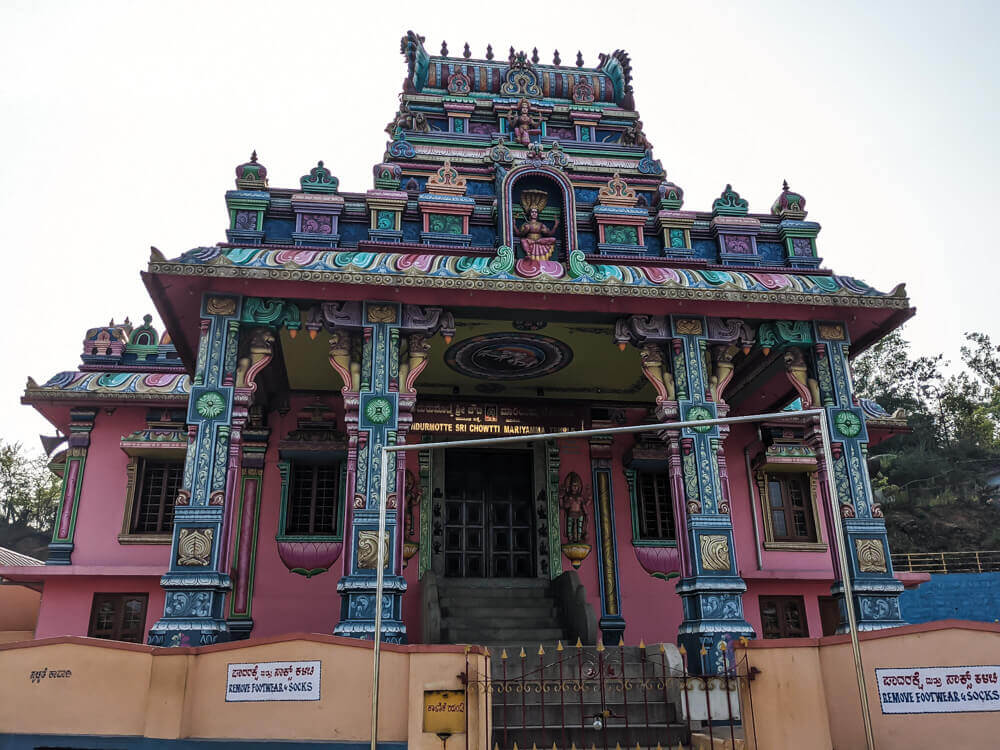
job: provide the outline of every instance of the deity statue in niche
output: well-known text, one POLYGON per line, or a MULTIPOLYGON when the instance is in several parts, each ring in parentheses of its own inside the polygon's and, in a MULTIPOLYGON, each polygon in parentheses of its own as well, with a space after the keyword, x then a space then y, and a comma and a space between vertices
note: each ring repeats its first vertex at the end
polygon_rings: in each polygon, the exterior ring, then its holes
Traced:
POLYGON ((508 122, 517 142, 525 146, 529 144, 531 135, 540 134, 540 121, 532 117, 530 102, 526 99, 521 99, 516 110, 508 117, 508 122))
POLYGON ((634 125, 626 128, 623 132, 619 141, 621 145, 632 146, 636 146, 645 150, 651 149, 652 145, 644 133, 642 121, 637 119, 634 125))
POLYGON ((565 512, 565 533, 567 542, 571 544, 586 543, 586 519, 585 502, 583 492, 583 483, 579 474, 575 472, 569 472, 564 479, 560 492, 560 504, 565 512))
POLYGON ((550 228, 539 219, 540 212, 546 207, 548 200, 548 195, 544 190, 526 189, 521 194, 521 203, 526 220, 522 225, 515 227, 516 234, 521 238, 521 245, 528 258, 537 261, 547 261, 551 258, 556 241, 554 234, 560 223, 558 218, 550 228))

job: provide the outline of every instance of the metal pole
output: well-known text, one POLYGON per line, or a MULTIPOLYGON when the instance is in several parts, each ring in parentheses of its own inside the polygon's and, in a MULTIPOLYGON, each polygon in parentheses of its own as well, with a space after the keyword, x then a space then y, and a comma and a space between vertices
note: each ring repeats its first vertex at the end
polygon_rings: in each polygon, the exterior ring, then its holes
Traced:
POLYGON ((854 610, 853 591, 850 578, 844 533, 838 498, 833 475, 832 449, 829 434, 826 410, 819 410, 820 425, 826 472, 826 480, 830 504, 830 509, 836 530, 836 542, 841 570, 841 579, 844 592, 845 604, 854 659, 859 694, 868 750, 875 750, 872 726, 860 646, 857 629, 856 615, 854 610))
POLYGON ((377 750, 378 711, 381 640, 382 602, 384 581, 385 549, 383 542, 386 530, 388 463, 392 452, 388 446, 383 446, 381 451, 379 497, 379 516, 377 545, 374 648, 373 659, 371 735, 371 750, 377 750))
POLYGON ((623 434, 776 420, 819 418, 826 471, 826 480, 837 539, 837 546, 850 633, 856 668, 863 720, 865 727, 868 750, 875 750, 869 707, 853 603, 853 596, 843 536, 843 529, 833 476, 832 452, 825 409, 812 409, 700 420, 526 435, 388 446, 381 447, 381 480, 379 488, 379 529, 376 580, 376 605, 372 689, 371 750, 377 750, 378 704, 382 607, 381 602, 384 578, 384 555, 382 542, 386 524, 388 458, 390 454, 412 450, 527 442, 542 440, 589 437, 594 435, 623 434))

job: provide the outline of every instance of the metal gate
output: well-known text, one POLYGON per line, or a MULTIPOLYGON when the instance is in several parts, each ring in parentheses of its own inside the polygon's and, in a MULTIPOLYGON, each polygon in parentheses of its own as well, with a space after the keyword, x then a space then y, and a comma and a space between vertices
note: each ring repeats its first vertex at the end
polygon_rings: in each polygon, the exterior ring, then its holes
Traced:
POLYGON ((540 645, 533 654, 522 648, 519 653, 492 654, 491 678, 469 684, 471 689, 491 694, 492 714, 492 745, 495 750, 539 748, 562 750, 593 748, 673 748, 690 746, 692 734, 703 733, 710 742, 723 739, 726 747, 741 747, 745 723, 741 721, 740 690, 750 687, 744 661, 719 675, 703 677, 670 667, 664 646, 583 647, 579 642, 575 647, 564 648, 561 643, 549 652, 540 645))

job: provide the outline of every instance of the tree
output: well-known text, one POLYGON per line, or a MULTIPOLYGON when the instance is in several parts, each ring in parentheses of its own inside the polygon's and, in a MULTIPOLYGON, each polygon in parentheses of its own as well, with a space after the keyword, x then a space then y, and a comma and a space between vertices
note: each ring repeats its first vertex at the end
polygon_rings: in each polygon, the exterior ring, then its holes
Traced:
POLYGON ((61 494, 61 481, 48 469, 46 457, 39 455, 29 455, 20 443, 7 443, 0 440, 0 546, 7 546, 29 554, 37 554, 39 547, 51 534, 54 518, 61 494))
POLYGON ((994 548, 1000 541, 1000 532, 995 533, 997 514, 986 480, 1000 469, 1000 346, 994 346, 987 334, 969 333, 961 350, 963 370, 946 375, 944 355, 913 357, 909 344, 897 330, 857 358, 853 364, 855 387, 859 395, 877 402, 890 411, 905 409, 910 433, 897 435, 871 448, 870 466, 873 488, 884 507, 892 547, 897 551, 939 551, 994 548))

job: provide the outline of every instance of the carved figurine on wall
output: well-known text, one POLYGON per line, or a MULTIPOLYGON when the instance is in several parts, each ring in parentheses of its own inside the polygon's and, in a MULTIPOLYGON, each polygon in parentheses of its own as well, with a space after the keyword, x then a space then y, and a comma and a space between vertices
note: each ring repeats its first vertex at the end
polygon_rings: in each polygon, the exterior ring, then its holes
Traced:
POLYGON ((640 349, 640 359, 643 372, 653 385, 658 394, 658 401, 676 401, 675 381, 669 367, 665 365, 663 351, 659 344, 647 341, 640 349))
POLYGON ((636 120, 635 124, 625 129, 622 134, 620 140, 620 145, 631 146, 635 146, 645 150, 651 149, 652 145, 644 133, 641 120, 636 120))
POLYGON ((554 235, 561 222, 557 218, 552 227, 547 227, 539 218, 540 213, 546 206, 548 199, 548 195, 544 190, 526 189, 521 194, 521 203, 526 219, 525 223, 516 228, 516 233, 521 239, 521 245, 527 257, 537 261, 546 261, 551 258, 556 241, 554 235))
POLYGON ((415 510, 419 510, 423 494, 421 483, 410 469, 405 470, 405 536, 409 539, 413 539, 415 532, 414 518, 415 510))
POLYGON ((809 377, 807 364, 802 350, 797 347, 791 347, 784 352, 783 359, 789 379, 792 383, 802 401, 803 408, 807 409, 821 404, 818 382, 815 378, 809 377))
POLYGON ((402 94, 400 97, 401 101, 400 108, 392 121, 386 126, 385 130, 391 137, 395 138, 398 131, 407 130, 418 132, 430 132, 430 127, 425 115, 421 112, 415 112, 411 110, 408 103, 402 100, 402 94))
POLYGON ((508 122, 516 141, 522 145, 527 146, 530 142, 531 136, 541 134, 540 121, 532 117, 530 102, 526 99, 521 99, 516 110, 508 117, 508 122))
POLYGON ((329 344, 329 354, 331 364, 341 377, 344 382, 344 389, 351 392, 357 392, 360 388, 360 381, 361 365, 360 358, 353 336, 347 331, 340 329, 336 329, 332 332, 329 344))
POLYGON ((569 472, 564 479, 560 492, 560 505, 565 513, 565 533, 567 542, 572 544, 586 543, 587 535, 586 527, 587 521, 582 479, 577 472, 569 472))
POLYGON ((420 334, 412 334, 402 340, 400 347, 399 384, 400 392, 413 392, 416 379, 426 366, 431 347, 427 336, 420 334))

